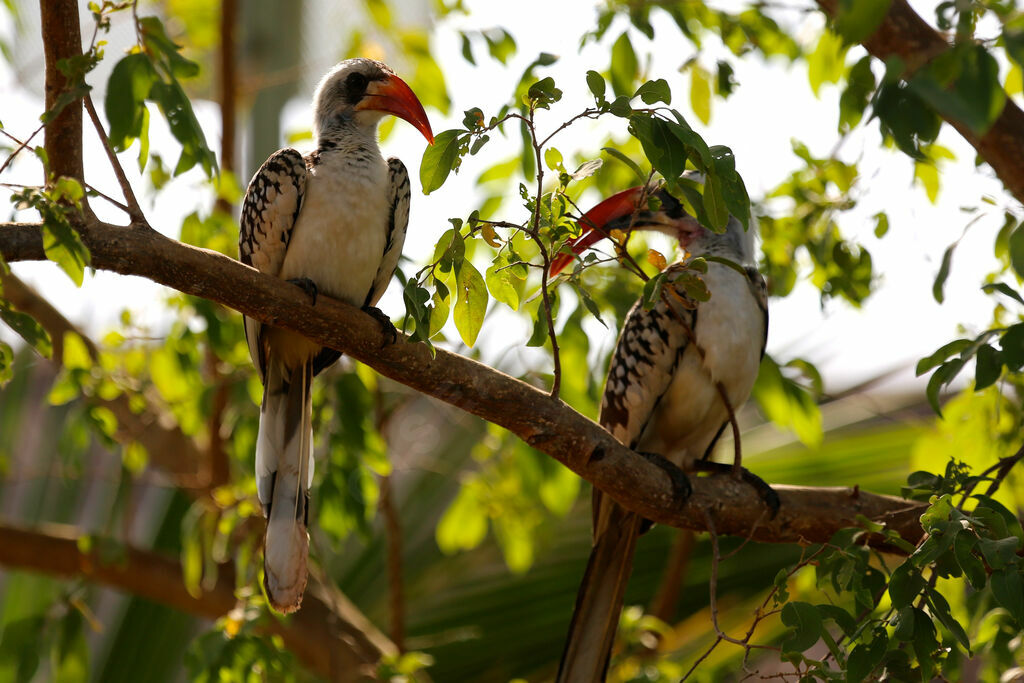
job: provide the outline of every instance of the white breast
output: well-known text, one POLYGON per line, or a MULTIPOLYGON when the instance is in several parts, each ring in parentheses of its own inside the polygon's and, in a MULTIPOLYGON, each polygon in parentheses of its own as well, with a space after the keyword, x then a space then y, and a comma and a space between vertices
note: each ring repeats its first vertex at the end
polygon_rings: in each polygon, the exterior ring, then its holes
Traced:
POLYGON ((687 349, 679 363, 671 384, 661 401, 640 445, 640 449, 663 453, 678 464, 702 457, 723 423, 728 419, 728 413, 714 383, 720 381, 725 386, 732 408, 737 411, 748 397, 758 372, 764 331, 764 318, 746 278, 730 268, 710 262, 708 272, 703 278, 712 294, 710 301, 701 304, 697 312, 696 334, 699 345, 705 352, 704 362, 692 345, 687 349))
POLYGON ((363 156, 358 165, 350 163, 341 151, 322 154, 321 162, 311 170, 301 210, 290 240, 281 273, 283 279, 309 278, 317 285, 319 292, 361 306, 370 290, 384 251, 388 226, 389 200, 387 165, 378 154, 368 160, 363 156))

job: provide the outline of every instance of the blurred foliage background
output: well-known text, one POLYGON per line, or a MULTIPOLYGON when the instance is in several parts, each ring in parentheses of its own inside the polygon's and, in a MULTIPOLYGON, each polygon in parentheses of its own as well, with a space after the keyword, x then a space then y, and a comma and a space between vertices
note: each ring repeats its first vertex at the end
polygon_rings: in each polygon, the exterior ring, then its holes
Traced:
MULTIPOLYGON (((856 207, 871 200, 870 181, 842 145, 860 130, 908 171, 907 201, 935 202, 953 152, 940 142, 941 116, 954 115, 980 131, 993 124, 1006 98, 1021 96, 1021 16, 1012 2, 943 3, 925 16, 950 36, 954 56, 905 81, 899 64, 874 61, 856 44, 871 33, 890 3, 845 3, 842 23, 828 27, 814 5, 608 1, 576 8, 592 17, 588 31, 545 46, 490 22, 491 13, 469 2, 205 2, 165 0, 120 8, 109 2, 81 8, 86 42, 98 17, 104 56, 86 78, 151 216, 183 215, 179 226, 153 221, 186 242, 235 256, 237 207, 245 181, 266 156, 286 143, 310 147, 306 100, 320 74, 341 57, 381 57, 406 79, 447 135, 418 162, 412 140, 388 121, 381 133, 434 194, 415 198, 410 234, 420 221, 436 223, 411 245, 389 300, 407 306, 406 329, 537 385, 549 387, 553 372, 535 272, 517 272, 509 253, 537 261, 538 246, 515 230, 484 231, 475 218, 524 223, 538 169, 584 207, 662 167, 649 137, 626 124, 664 88, 695 131, 729 108, 744 63, 783 65, 806 76, 808 88, 840 91, 832 152, 812 152, 797 129, 772 133, 792 139, 792 157, 775 187, 750 181, 760 170, 740 159, 760 231, 761 265, 775 305, 802 291, 818 309, 861 308, 888 276, 875 265, 888 233, 908 230, 881 209, 866 215, 856 207), (547 132, 578 112, 552 108, 571 83, 602 116, 586 135, 547 145, 538 168, 528 131, 514 122, 484 133, 478 123, 526 107, 543 115, 547 132), (463 113, 452 110, 453 94, 474 86, 445 76, 487 60, 514 67, 504 99, 463 113), (452 248, 451 227, 461 246, 454 268, 480 281, 470 309, 448 304, 421 270, 452 248), (115 67, 134 55, 153 53, 168 61, 153 79, 167 88, 131 90, 141 60, 115 67), (165 129, 155 122, 176 106, 175 83, 192 101, 194 127, 165 129), (586 70, 561 70, 557 55, 578 48, 601 57, 586 70), (565 180, 585 162, 600 158, 604 165, 565 180), (663 75, 652 66, 666 58, 675 71, 663 75), (156 21, 138 28, 133 12, 156 21)), ((273 629, 257 580, 262 526, 251 470, 261 388, 249 362, 239 315, 201 299, 153 288, 148 305, 120 307, 117 282, 89 307, 49 298, 72 322, 43 314, 38 298, 6 286, 2 311, 9 326, 54 351, 52 364, 21 343, 0 346, 0 508, 3 524, 75 539, 79 551, 124 563, 128 546, 173 558, 187 592, 199 602, 226 579, 238 601, 218 619, 54 571, 0 570, 0 680, 306 680, 317 676, 273 629), (51 334, 47 343, 11 307, 32 314, 51 334)), ((546 680, 553 675, 589 546, 589 491, 575 475, 511 435, 342 360, 315 385, 314 414, 318 459, 311 528, 317 599, 343 593, 386 656, 357 675, 443 681, 546 680)), ((790 349, 773 347, 742 419, 745 465, 771 483, 862 488, 897 495, 913 470, 943 473, 952 457, 979 472, 1020 447, 1024 237, 1012 196, 960 193, 961 223, 995 222, 994 239, 982 265, 991 325, 965 327, 959 337, 928 338, 918 374, 932 378, 924 387, 880 361, 872 374, 840 386, 790 349)), ((657 526, 640 541, 613 680, 678 680, 713 645, 708 594, 710 546, 705 538, 657 526)), ((576 271, 555 302, 562 399, 594 418, 617 328, 643 286, 631 273, 606 265, 576 271)), ((724 539, 717 588, 720 626, 739 634, 780 578, 793 600, 828 602, 826 571, 807 566, 787 576, 805 550, 724 539)), ((943 592, 976 647, 970 654, 946 631, 934 642, 949 676, 988 681, 1019 665, 1019 615, 999 597, 979 604, 963 579, 943 592)), ((41 87, 38 7, 7 0, 3 51, 13 79, 30 94, 41 87)), ((701 680, 742 679, 741 665, 763 677, 795 671, 777 652, 725 645, 713 649, 693 676, 701 680)), ((946 249, 937 273, 914 274, 941 304, 959 239, 946 249)), ((757 642, 779 645, 795 632, 776 612, 759 623, 757 642)), ((1019 516, 1021 477, 1011 472, 995 497, 1019 516)), ((13 218, 28 220, 46 201, 13 191, 13 218)), ((648 269, 647 250, 671 247, 633 239, 629 251, 648 269)), ((21 158, 9 170, 16 185, 39 170, 21 158)), ((796 670, 828 655, 815 638, 796 670)), ((921 678, 919 662, 889 673, 898 680, 921 678)), ((54 268, 32 281, 45 295, 54 268)), ((100 163, 101 152, 87 146, 87 165, 100 163)), ((566 237, 553 228, 547 246, 566 237)))

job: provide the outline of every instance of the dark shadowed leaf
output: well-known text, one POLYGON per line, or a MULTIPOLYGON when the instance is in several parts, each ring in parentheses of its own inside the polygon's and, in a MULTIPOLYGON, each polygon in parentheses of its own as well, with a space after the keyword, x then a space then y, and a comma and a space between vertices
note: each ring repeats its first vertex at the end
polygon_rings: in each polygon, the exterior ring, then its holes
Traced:
POLYGON ((783 653, 799 653, 803 652, 815 644, 823 633, 822 617, 818 610, 815 606, 805 602, 789 602, 782 608, 781 617, 783 623, 793 631, 781 644, 783 653))
POLYGON ((892 0, 841 0, 834 21, 835 30, 842 37, 845 44, 850 45, 862 42, 874 32, 885 18, 892 0))

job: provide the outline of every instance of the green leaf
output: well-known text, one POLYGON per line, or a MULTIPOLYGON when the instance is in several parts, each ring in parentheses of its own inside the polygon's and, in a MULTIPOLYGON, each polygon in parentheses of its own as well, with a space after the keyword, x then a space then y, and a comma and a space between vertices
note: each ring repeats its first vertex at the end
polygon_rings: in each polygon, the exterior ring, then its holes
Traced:
POLYGON ((875 213, 876 225, 874 232, 875 236, 879 238, 883 237, 889 231, 889 220, 887 214, 884 212, 875 213))
POLYGON ((0 388, 13 378, 13 366, 14 356, 12 348, 6 342, 0 341, 0 388))
POLYGON ((456 272, 456 284, 454 312, 453 318, 457 329, 464 343, 470 347, 474 345, 482 325, 487 306, 488 298, 487 289, 483 278, 478 271, 468 260, 464 260, 456 272))
POLYGON ((720 233, 724 232, 729 219, 729 212, 727 208, 720 178, 716 175, 708 175, 705 179, 703 197, 703 205, 710 222, 709 227, 720 233))
POLYGON ((1024 625, 1024 584, 1021 573, 1015 565, 994 571, 990 578, 993 596, 998 604, 1008 611, 1020 627, 1024 625))
POLYGON ((939 621, 948 632, 952 634, 957 641, 969 654, 971 649, 969 639, 962 625, 953 617, 949 603, 938 591, 932 590, 928 590, 928 601, 931 607, 931 612, 939 621))
POLYGON ((972 497, 979 501, 973 514, 977 515, 984 511, 991 511, 1000 517, 1005 525, 1005 533, 1016 538, 1020 545, 1024 545, 1024 530, 1016 514, 1010 510, 998 501, 988 496, 981 494, 976 494, 972 497))
POLYGON ((820 410, 812 395, 805 389, 783 375, 780 367, 770 355, 764 355, 752 394, 766 417, 780 427, 791 430, 805 444, 814 448, 822 442, 822 419, 820 410))
POLYGON ((477 488, 471 482, 463 485, 455 499, 438 522, 435 533, 438 546, 443 553, 450 555, 462 550, 471 550, 480 544, 486 535, 487 527, 487 515, 479 498, 477 488))
POLYGON ((952 381, 963 367, 966 362, 962 359, 955 359, 944 363, 937 369, 929 380, 926 390, 926 396, 930 404, 937 415, 942 416, 941 409, 939 405, 939 394, 942 389, 952 381))
POLYGON ((1005 104, 1006 96, 999 78, 999 67, 994 57, 981 45, 961 44, 939 55, 925 67, 917 72, 909 82, 909 87, 943 116, 965 124, 978 135, 986 133, 1001 112, 1005 104))
POLYGON ((55 262, 72 280, 79 287, 83 284, 85 267, 90 264, 90 254, 76 231, 63 215, 55 211, 44 213, 43 238, 43 245, 47 258, 55 262))
MULTIPOLYGON (((27 314, 13 309, 4 301, 0 298, 0 319, 39 353, 48 359, 52 354, 52 341, 46 330, 34 318, 27 314)), ((9 363, 4 364, 9 368, 9 363)))
POLYGON ((526 344, 527 347, 541 347, 547 342, 549 335, 549 330, 546 317, 543 310, 537 310, 533 318, 533 327, 531 335, 526 344))
POLYGON ((871 69, 872 56, 865 56, 852 67, 847 78, 847 85, 840 98, 839 132, 845 132, 850 131, 859 124, 868 105, 870 98, 876 87, 875 77, 871 69))
POLYGON ((435 280, 435 291, 431 299, 433 305, 429 310, 429 337, 432 338, 439 333, 447 321, 450 313, 451 304, 448 290, 442 282, 435 280))
POLYGON ((207 145, 203 131, 191 106, 191 102, 178 82, 173 79, 169 82, 158 81, 152 85, 150 96, 159 106, 175 139, 182 145, 182 151, 174 170, 174 176, 179 175, 190 169, 198 162, 208 177, 213 177, 216 173, 216 158, 207 145))
POLYGON ((476 64, 472 51, 471 43, 467 34, 460 31, 459 33, 461 40, 461 49, 463 58, 471 64, 475 66, 476 64))
POLYGON ((562 91, 556 87, 553 77, 548 76, 530 85, 527 91, 527 96, 530 100, 534 100, 539 108, 548 108, 549 104, 560 100, 562 96, 562 91))
POLYGON ((711 115, 711 91, 709 74, 699 66, 697 62, 693 62, 690 69, 690 103, 694 113, 703 124, 709 124, 711 115))
POLYGON ((494 299, 509 306, 513 310, 519 310, 520 298, 512 270, 504 259, 487 268, 485 276, 488 291, 494 299))
POLYGON ((669 180, 674 180, 680 176, 685 169, 687 156, 686 151, 679 137, 674 134, 671 123, 657 117, 638 114, 634 114, 630 119, 630 133, 639 140, 648 159, 656 170, 669 180))
POLYGON ((634 91, 633 84, 639 72, 639 62, 627 32, 624 31, 612 45, 610 72, 612 88, 615 95, 629 97, 634 91))
POLYGON ((893 607, 898 609, 910 604, 926 586, 926 582, 917 568, 908 560, 895 569, 892 573, 889 584, 888 590, 893 607))
POLYGON ((807 56, 808 70, 808 76, 813 94, 818 97, 821 86, 825 83, 838 83, 845 70, 845 59, 847 48, 840 37, 831 31, 826 29, 822 33, 816 48, 807 56))
POLYGON ((994 539, 983 538, 979 539, 978 545, 987 564, 994 569, 1001 569, 1015 566, 1016 554, 1019 544, 1018 539, 1014 537, 994 539))
POLYGON ((646 183, 648 175, 643 172, 638 164, 617 149, 609 147, 605 147, 601 149, 606 153, 630 168, 641 183, 646 183))
POLYGON ((0 666, 11 673, 18 683, 32 681, 39 665, 39 646, 45 636, 46 619, 41 615, 34 615, 5 622, 0 643, 0 666))
POLYGON ((847 668, 846 679, 847 683, 857 683, 868 680, 870 675, 880 664, 888 648, 888 639, 884 629, 876 629, 875 635, 869 644, 860 643, 851 651, 847 661, 847 668))
POLYGON ((108 135, 111 144, 117 152, 127 148, 133 140, 142 135, 146 110, 145 102, 154 83, 159 80, 159 76, 148 57, 143 53, 135 53, 122 58, 113 68, 107 86, 104 106, 106 115, 110 128, 108 135))
POLYGON ((1018 323, 1009 327, 1000 340, 1000 346, 1002 350, 1003 361, 1012 371, 1017 371, 1024 367, 1024 323, 1018 323))
POLYGON ((824 630, 820 613, 815 606, 805 602, 789 602, 781 609, 781 619, 784 625, 788 626, 792 631, 781 644, 783 654, 790 653, 801 653, 813 646, 820 638, 824 630))
POLYGON ((516 43, 512 35, 504 29, 500 28, 483 31, 483 36, 488 46, 488 50, 491 56, 502 64, 507 64, 509 57, 515 54, 517 48, 516 43))
POLYGON ((1024 278, 1024 225, 1017 227, 1010 235, 1008 244, 1009 250, 1010 261, 1013 268, 1018 277, 1024 278))
POLYGON ((834 20, 834 26, 837 33, 843 38, 843 42, 847 45, 859 44, 872 35, 881 24, 888 12, 892 0, 840 0, 834 20))
POLYGON ((978 348, 976 355, 976 367, 975 390, 981 390, 993 384, 1000 376, 1002 369, 1002 360, 1000 352, 991 346, 984 344, 978 348))
POLYGON ((957 243, 952 243, 945 251, 939 271, 935 279, 932 290, 933 296, 938 303, 943 303, 944 299, 944 285, 948 277, 951 265, 952 256, 957 243))
POLYGON ((996 291, 1005 295, 1024 305, 1024 298, 1015 290, 1008 285, 1000 282, 998 283, 990 283, 982 286, 982 291, 989 293, 996 291))
POLYGON ((606 83, 603 77, 597 72, 589 69, 586 74, 586 80, 588 87, 595 98, 599 101, 603 100, 606 92, 606 83))
POLYGON ((648 81, 641 85, 636 91, 633 96, 634 98, 639 96, 644 103, 648 105, 652 105, 660 101, 667 105, 671 104, 671 91, 668 82, 664 79, 659 79, 652 81, 648 81))
POLYGON ((662 291, 664 285, 667 279, 667 274, 662 272, 649 279, 644 286, 641 300, 642 300, 645 309, 650 310, 654 308, 661 299, 662 291))
POLYGON ((434 143, 426 147, 422 159, 420 169, 420 179, 424 194, 429 194, 441 187, 452 170, 458 167, 459 153, 464 131, 457 129, 444 130, 435 136, 434 143))
POLYGON ((920 360, 917 365, 915 370, 916 376, 920 376, 932 368, 937 366, 951 356, 964 350, 972 345, 974 341, 967 339, 959 339, 948 343, 942 346, 931 355, 920 360))

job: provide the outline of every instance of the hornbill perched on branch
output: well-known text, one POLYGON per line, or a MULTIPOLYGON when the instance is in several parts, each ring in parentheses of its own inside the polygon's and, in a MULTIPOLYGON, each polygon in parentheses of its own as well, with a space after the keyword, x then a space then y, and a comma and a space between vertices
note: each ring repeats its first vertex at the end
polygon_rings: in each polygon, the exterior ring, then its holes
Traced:
MULTIPOLYGON (((320 80, 314 99, 314 133, 318 148, 305 158, 294 149, 282 149, 267 159, 248 185, 240 218, 239 251, 242 262, 305 288, 315 302, 318 291, 363 308, 394 333, 390 320, 375 307, 395 271, 405 239, 410 203, 410 184, 405 166, 398 158, 382 159, 375 131, 384 114, 393 114, 413 124, 432 144, 433 136, 423 107, 410 88, 383 63, 367 59, 349 59, 338 64, 320 80)), ((340 352, 319 346, 299 334, 244 319, 249 352, 264 384, 255 460, 258 495, 268 520, 264 552, 264 584, 271 606, 284 613, 299 608, 306 584, 308 547, 308 491, 313 475, 311 412, 311 378, 340 358, 340 352)))
MULTIPOLYGON (((765 282, 753 265, 752 233, 745 233, 738 219, 731 217, 723 234, 715 233, 686 213, 679 201, 659 185, 629 189, 605 200, 583 216, 583 234, 570 245, 576 255, 614 230, 654 230, 676 239, 689 256, 668 266, 660 298, 649 311, 640 300, 630 310, 612 357, 598 422, 622 443, 656 461, 674 477, 681 495, 688 495, 690 488, 682 469, 733 470, 732 466, 719 466, 707 460, 719 436, 748 397, 754 383, 765 346, 768 321, 765 282), (688 296, 680 280, 693 257, 724 258, 738 267, 708 259, 706 273, 700 276, 711 295, 701 303, 688 296), (650 195, 660 202, 660 208, 650 211, 646 201, 650 195)), ((592 683, 605 679, 638 536, 650 523, 593 489, 593 547, 579 592, 557 679, 559 683, 592 683)), ((760 489, 767 503, 777 510, 778 497, 760 480, 744 471, 742 476, 760 489)), ((573 257, 563 253, 552 262, 552 277, 570 263, 573 257)))

